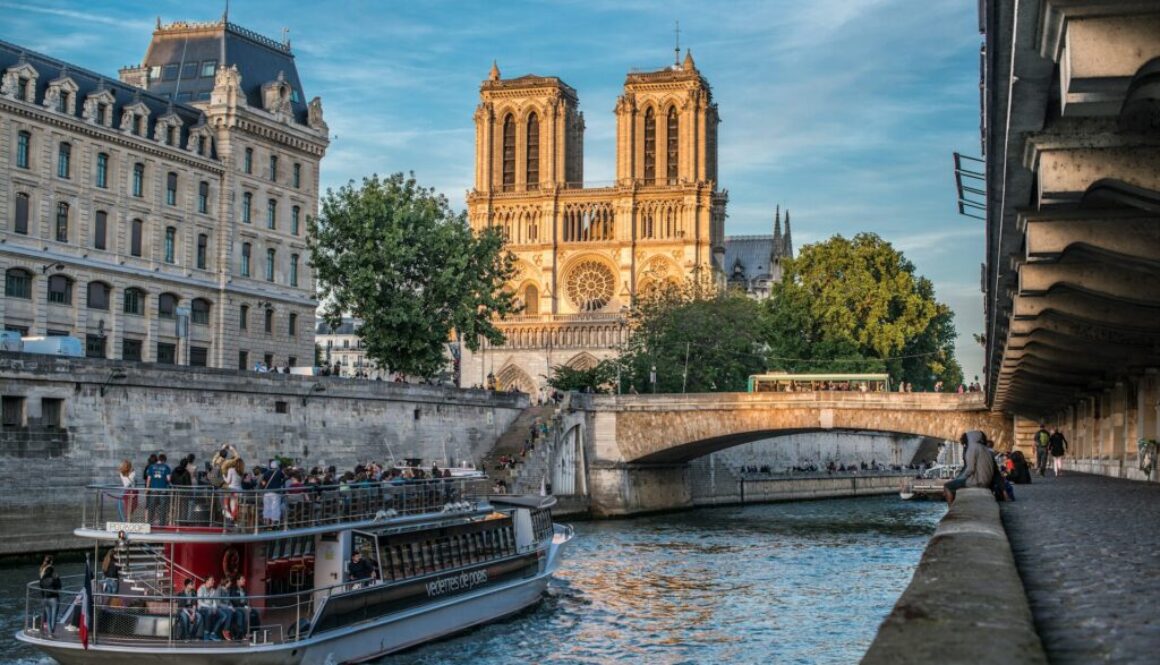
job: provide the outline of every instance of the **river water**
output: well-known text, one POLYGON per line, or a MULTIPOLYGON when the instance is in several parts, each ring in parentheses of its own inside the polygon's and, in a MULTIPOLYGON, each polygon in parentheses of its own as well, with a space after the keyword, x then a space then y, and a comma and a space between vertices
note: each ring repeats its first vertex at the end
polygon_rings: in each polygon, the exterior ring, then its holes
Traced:
MULTIPOLYGON (((500 623, 379 661, 388 665, 571 663, 646 663, 650 665, 697 663, 856 663, 868 647, 878 627, 908 583, 924 547, 946 509, 943 503, 901 501, 894 496, 713 508, 626 520, 576 523, 577 535, 545 600, 534 609, 500 623)), ((53 663, 14 640, 24 605, 23 584, 36 576, 35 564, 0 568, 0 662, 53 663)), ((78 572, 80 564, 63 564, 62 573, 78 572)))

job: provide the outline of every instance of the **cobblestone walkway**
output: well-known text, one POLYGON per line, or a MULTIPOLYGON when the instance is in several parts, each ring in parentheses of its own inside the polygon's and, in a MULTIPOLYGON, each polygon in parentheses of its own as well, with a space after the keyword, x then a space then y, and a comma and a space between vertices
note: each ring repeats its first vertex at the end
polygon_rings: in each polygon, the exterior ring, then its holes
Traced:
POLYGON ((1001 504, 1001 514, 1044 648, 1052 665, 1100 663, 1160 663, 1160 484, 1128 481, 1099 476, 1071 473, 1054 479, 1049 471, 1047 478, 1033 477, 1033 484, 1016 486, 1016 501, 1001 504))

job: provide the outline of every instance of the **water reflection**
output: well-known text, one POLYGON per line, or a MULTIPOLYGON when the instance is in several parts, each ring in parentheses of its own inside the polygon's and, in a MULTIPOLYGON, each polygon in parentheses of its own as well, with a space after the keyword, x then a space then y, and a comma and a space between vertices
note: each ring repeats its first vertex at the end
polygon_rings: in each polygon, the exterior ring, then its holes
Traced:
MULTIPOLYGON (((909 581, 920 554, 946 506, 933 503, 903 503, 894 496, 708 509, 620 521, 577 523, 577 538, 543 603, 517 617, 379 661, 385 665, 560 663, 569 664, 622 662, 656 664, 723 663, 855 663, 868 646, 878 626, 909 581)), ((13 640, 23 602, 22 584, 35 575, 35 565, 0 569, 0 650, 23 663, 48 662, 13 640)))

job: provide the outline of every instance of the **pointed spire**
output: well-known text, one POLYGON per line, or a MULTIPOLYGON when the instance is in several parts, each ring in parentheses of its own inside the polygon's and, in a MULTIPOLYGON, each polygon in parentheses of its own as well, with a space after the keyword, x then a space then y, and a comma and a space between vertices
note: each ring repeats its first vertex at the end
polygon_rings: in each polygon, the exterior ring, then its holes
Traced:
POLYGON ((691 49, 686 49, 686 53, 682 67, 683 70, 688 71, 695 71, 695 64, 693 58, 691 54, 691 49))
POLYGON ((488 80, 492 81, 496 81, 500 80, 500 71, 498 67, 497 62, 494 60, 488 76, 488 80))
POLYGON ((771 264, 775 264, 780 256, 783 244, 781 226, 780 205, 778 205, 775 217, 774 234, 770 258, 771 264))
POLYGON ((783 255, 792 258, 793 256, 793 248, 791 236, 790 219, 790 213, 788 209, 785 218, 785 225, 784 244, 783 255))

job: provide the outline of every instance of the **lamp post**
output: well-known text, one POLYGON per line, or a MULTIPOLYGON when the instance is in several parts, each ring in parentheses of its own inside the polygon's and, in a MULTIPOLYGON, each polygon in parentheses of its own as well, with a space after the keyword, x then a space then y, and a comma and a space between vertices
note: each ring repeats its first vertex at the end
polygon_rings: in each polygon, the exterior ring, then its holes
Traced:
POLYGON ((652 386, 652 391, 655 395, 656 391, 656 367, 654 363, 650 368, 650 372, 649 376, 650 382, 652 386))

